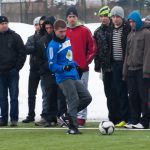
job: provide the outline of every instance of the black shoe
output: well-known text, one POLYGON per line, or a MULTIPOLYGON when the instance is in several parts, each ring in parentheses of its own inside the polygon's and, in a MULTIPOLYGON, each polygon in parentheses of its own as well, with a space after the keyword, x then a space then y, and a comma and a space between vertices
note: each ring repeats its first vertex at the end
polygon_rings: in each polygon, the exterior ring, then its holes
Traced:
POLYGON ((34 118, 27 116, 27 118, 21 121, 24 123, 27 123, 34 122, 34 118))
POLYGON ((67 134, 75 135, 78 134, 83 134, 76 128, 71 128, 73 129, 69 129, 67 132, 67 134))
POLYGON ((0 121, 0 127, 8 126, 8 122, 4 122, 0 121))
POLYGON ((16 121, 11 121, 10 125, 11 127, 15 127, 18 126, 18 122, 16 121))

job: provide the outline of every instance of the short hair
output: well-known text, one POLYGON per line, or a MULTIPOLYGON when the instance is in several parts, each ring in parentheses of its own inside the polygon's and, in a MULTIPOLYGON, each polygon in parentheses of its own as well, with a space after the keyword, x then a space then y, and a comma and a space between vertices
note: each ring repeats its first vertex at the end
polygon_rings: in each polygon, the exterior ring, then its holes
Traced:
POLYGON ((58 30, 56 29, 60 28, 66 28, 67 26, 65 21, 61 19, 58 19, 54 24, 54 29, 58 30))

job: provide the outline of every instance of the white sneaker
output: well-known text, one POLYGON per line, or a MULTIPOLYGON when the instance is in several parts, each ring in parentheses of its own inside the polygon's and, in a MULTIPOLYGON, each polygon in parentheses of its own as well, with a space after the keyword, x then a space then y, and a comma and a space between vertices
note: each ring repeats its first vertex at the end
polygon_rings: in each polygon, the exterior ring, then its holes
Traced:
POLYGON ((133 128, 138 129, 144 129, 144 127, 141 123, 137 123, 139 124, 133 125, 133 128))
POLYGON ((124 124, 124 128, 131 129, 133 129, 133 124, 129 123, 128 122, 125 126, 124 124))

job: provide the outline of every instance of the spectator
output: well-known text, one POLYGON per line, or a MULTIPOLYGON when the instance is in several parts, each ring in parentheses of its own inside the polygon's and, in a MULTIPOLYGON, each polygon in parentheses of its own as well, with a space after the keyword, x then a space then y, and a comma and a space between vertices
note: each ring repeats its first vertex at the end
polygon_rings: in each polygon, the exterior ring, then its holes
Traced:
MULTIPOLYGON (((57 121, 56 117, 58 113, 57 106, 57 102, 58 96, 57 98, 58 90, 58 86, 57 86, 54 74, 49 70, 47 57, 46 54, 46 50, 49 42, 52 40, 53 36, 53 25, 55 21, 55 17, 53 16, 46 18, 43 24, 43 30, 45 33, 45 34, 38 42, 38 61, 40 66, 40 70, 39 70, 41 77, 41 82, 43 83, 43 87, 45 92, 45 98, 43 101, 43 108, 41 116, 41 120, 37 122, 35 122, 35 125, 46 126, 46 127, 56 125, 57 121)), ((62 98, 61 97, 60 93, 59 95, 60 95, 59 99, 63 99, 64 98, 62 94, 62 98)))
MULTIPOLYGON (((94 38, 93 40, 92 34, 89 29, 82 24, 78 21, 78 13, 75 7, 73 6, 71 6, 67 9, 66 16, 68 24, 67 31, 67 38, 68 36, 71 42, 73 53, 74 60, 78 63, 81 80, 86 88, 88 88, 89 71, 89 67, 88 66, 92 61, 96 53, 96 50, 94 46, 94 38)), ((83 127, 85 124, 87 117, 87 108, 85 108, 85 109, 78 113, 78 122, 80 127, 83 127)))
POLYGON ((150 37, 150 32, 148 28, 150 28, 150 24, 148 27, 145 23, 144 24, 141 18, 141 14, 137 11, 134 11, 129 14, 128 18, 130 25, 132 29, 131 33, 128 35, 128 39, 126 56, 124 64, 123 73, 124 78, 127 79, 128 85, 129 98, 131 110, 131 122, 124 127, 129 128, 133 128, 140 129, 149 128, 150 110, 150 105, 148 97, 150 86, 150 49, 150 45, 149 41, 150 37))
POLYGON ((111 51, 112 57, 112 69, 114 81, 114 85, 116 89, 117 95, 116 104, 117 104, 116 108, 118 109, 118 115, 120 115, 119 119, 118 120, 118 124, 116 124, 116 127, 123 127, 129 120, 129 112, 130 114, 129 108, 128 95, 126 82, 122 80, 122 74, 123 64, 125 56, 126 47, 127 41, 127 35, 129 34, 130 30, 130 25, 125 21, 124 16, 124 12, 123 8, 119 6, 114 6, 111 11, 112 17, 113 28, 112 33, 112 53, 111 51))
MULTIPOLYGON (((39 68, 39 64, 37 58, 37 41, 41 38, 40 31, 41 28, 39 22, 41 17, 36 17, 33 22, 34 28, 35 26, 35 31, 34 35, 33 35, 29 37, 25 46, 26 48, 26 54, 30 55, 30 70, 29 74, 28 89, 28 116, 21 122, 25 123, 29 123, 34 121, 35 119, 35 102, 36 98, 37 90, 40 80, 39 68)), ((42 86, 41 87, 42 89, 42 86)))
POLYGON ((113 80, 112 68, 111 61, 111 34, 112 28, 110 8, 107 6, 103 6, 99 11, 98 15, 99 15, 100 20, 101 24, 100 27, 98 27, 94 33, 94 37, 96 41, 97 52, 94 60, 95 66, 95 71, 97 72, 101 72, 102 69, 102 73, 105 95, 107 99, 108 116, 110 121, 111 121, 115 124, 118 122, 119 118, 118 114, 118 110, 116 102, 117 97, 116 96, 113 80))
POLYGON ((8 124, 8 98, 8 92, 9 90, 10 100, 10 119, 11 123, 10 126, 17 126, 18 120, 19 110, 18 106, 18 102, 19 86, 18 88, 19 82, 19 72, 20 70, 23 66, 26 58, 25 51, 25 47, 21 38, 19 35, 10 29, 9 30, 8 23, 8 18, 5 16, 0 16, 0 47, 1 45, 0 52, 0 101, 1 115, 0 126, 7 126, 8 124))

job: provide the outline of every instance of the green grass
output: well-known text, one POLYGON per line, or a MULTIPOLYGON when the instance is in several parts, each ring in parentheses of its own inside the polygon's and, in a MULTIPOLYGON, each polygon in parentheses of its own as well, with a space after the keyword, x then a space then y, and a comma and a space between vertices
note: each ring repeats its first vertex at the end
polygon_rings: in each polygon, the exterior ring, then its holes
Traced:
MULTIPOLYGON (((150 146, 150 132, 149 130, 145 131, 127 131, 129 130, 121 131, 115 131, 113 135, 107 136, 101 135, 98 131, 97 129, 93 130, 80 130, 84 133, 81 135, 69 135, 65 134, 66 130, 66 129, 61 130, 55 129, 57 130, 41 130, 37 129, 33 130, 28 130, 20 129, 22 130, 1 129, 0 132, 0 150, 148 150, 150 146)), ((89 123, 87 126, 95 125, 97 128, 97 123, 89 123)), ((33 127, 31 123, 28 127, 33 127)), ((20 127, 25 125, 20 124, 20 127)))

